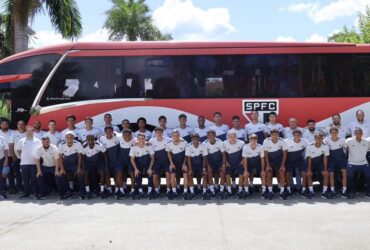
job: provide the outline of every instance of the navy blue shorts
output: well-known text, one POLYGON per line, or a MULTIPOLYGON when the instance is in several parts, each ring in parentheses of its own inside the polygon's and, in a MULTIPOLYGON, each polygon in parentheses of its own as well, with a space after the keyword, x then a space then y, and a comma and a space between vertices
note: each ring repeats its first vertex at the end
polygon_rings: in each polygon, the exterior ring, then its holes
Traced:
POLYGON ((194 166, 193 164, 192 169, 192 176, 195 177, 202 177, 203 175, 203 167, 201 166, 194 166))
POLYGON ((154 174, 158 175, 161 174, 162 171, 166 172, 164 173, 168 173, 170 172, 169 167, 169 162, 161 162, 155 161, 153 165, 153 168, 154 174))
POLYGON ((117 161, 115 168, 116 173, 117 172, 127 170, 129 172, 133 171, 133 169, 131 163, 132 162, 121 162, 117 161))
POLYGON ((296 167, 298 168, 300 172, 305 171, 306 171, 306 164, 304 160, 305 159, 299 159, 295 161, 287 161, 286 164, 286 172, 290 172, 289 173, 293 172, 296 167))
POLYGON ((328 161, 328 168, 329 172, 336 172, 336 170, 345 170, 347 167, 348 163, 347 159, 337 159, 329 158, 328 161))
POLYGON ((222 166, 222 162, 209 162, 209 164, 211 167, 214 173, 217 172, 219 172, 222 166))
POLYGON ((230 176, 234 175, 238 175, 239 176, 244 174, 244 167, 241 165, 237 166, 232 166, 226 167, 226 175, 230 176))

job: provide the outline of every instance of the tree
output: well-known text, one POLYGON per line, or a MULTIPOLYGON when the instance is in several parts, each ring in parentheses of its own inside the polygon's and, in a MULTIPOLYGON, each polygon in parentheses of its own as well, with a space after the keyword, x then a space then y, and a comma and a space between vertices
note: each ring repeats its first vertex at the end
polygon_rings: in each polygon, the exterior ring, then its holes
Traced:
POLYGON ((6 14, 0 13, 0 59, 9 56, 11 53, 11 49, 10 28, 9 30, 10 24, 10 16, 6 14))
POLYGON ((75 0, 5 0, 5 1, 2 7, 5 11, 5 14, 10 15, 10 32, 12 44, 11 48, 12 52, 17 53, 28 49, 28 44, 30 29, 28 24, 34 19, 37 14, 46 10, 50 18, 53 27, 61 34, 63 38, 70 39, 75 39, 82 33, 81 17, 75 0))
POLYGON ((328 41, 331 42, 346 42, 359 44, 360 43, 370 43, 370 9, 368 5, 363 13, 360 12, 358 15, 359 19, 358 21, 359 31, 356 31, 355 27, 354 27, 350 30, 345 26, 344 26, 342 31, 336 33, 328 37, 328 41))
POLYGON ((119 41, 125 38, 129 41, 133 41, 140 40, 144 41, 155 40, 171 40, 172 36, 169 34, 162 34, 158 28, 154 24, 150 12, 149 7, 145 4, 145 0, 111 0, 113 4, 112 9, 106 11, 107 18, 105 22, 104 27, 108 29, 109 33, 109 40, 119 41))

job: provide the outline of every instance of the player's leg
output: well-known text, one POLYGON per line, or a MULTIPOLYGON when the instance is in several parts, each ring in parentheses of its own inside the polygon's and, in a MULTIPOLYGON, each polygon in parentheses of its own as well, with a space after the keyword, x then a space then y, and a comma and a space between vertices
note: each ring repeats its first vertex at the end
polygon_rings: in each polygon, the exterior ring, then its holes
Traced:
POLYGON ((207 181, 209 189, 211 193, 211 196, 214 196, 216 192, 215 191, 215 187, 213 179, 214 173, 215 173, 213 168, 210 166, 208 167, 207 168, 207 181))
POLYGON ((347 181, 347 170, 345 167, 341 169, 341 175, 342 179, 341 177, 342 183, 342 197, 344 198, 348 198, 347 181))

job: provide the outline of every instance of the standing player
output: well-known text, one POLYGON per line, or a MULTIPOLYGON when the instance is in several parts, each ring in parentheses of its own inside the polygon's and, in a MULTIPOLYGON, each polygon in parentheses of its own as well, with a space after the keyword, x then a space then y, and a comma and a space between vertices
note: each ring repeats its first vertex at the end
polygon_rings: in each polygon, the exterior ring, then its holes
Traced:
POLYGON ((294 172, 296 176, 297 191, 302 194, 302 181, 301 172, 305 170, 305 151, 308 145, 308 141, 302 138, 302 134, 301 130, 293 130, 293 138, 286 139, 287 152, 286 171, 286 179, 288 194, 289 198, 292 194, 291 186, 292 174, 294 172))
POLYGON ((145 140, 148 141, 151 137, 151 133, 150 131, 146 129, 146 119, 142 117, 139 117, 137 121, 138 130, 134 133, 134 137, 137 138, 139 134, 143 134, 145 136, 145 140))
POLYGON ((200 137, 200 142, 203 143, 207 138, 207 132, 208 128, 205 125, 205 117, 201 115, 202 116, 199 116, 197 121, 198 123, 198 127, 194 128, 194 133, 198 134, 200 137))
POLYGON ((206 154, 207 158, 207 170, 208 182, 210 190, 212 196, 215 196, 215 182, 217 186, 217 179, 220 178, 221 182, 220 188, 223 193, 224 191, 224 185, 226 181, 225 174, 225 166, 226 158, 224 145, 222 141, 216 137, 216 132, 213 130, 208 130, 207 135, 208 139, 203 143, 207 152, 206 154), (212 179, 215 178, 215 181, 212 179))
POLYGON ((135 145, 136 141, 132 136, 132 131, 129 129, 124 129, 122 132, 122 136, 119 137, 119 152, 118 161, 116 167, 118 183, 116 185, 119 189, 119 194, 116 193, 117 200, 123 198, 125 194, 125 190, 127 187, 127 178, 129 175, 131 182, 131 193, 133 194, 134 190, 134 186, 135 178, 129 154, 132 147, 135 145))
POLYGON ((304 129, 300 127, 298 127, 297 119, 293 117, 289 119, 288 124, 289 122, 289 127, 285 127, 284 130, 284 138, 286 139, 293 138, 293 132, 297 130, 301 131, 301 135, 302 134, 304 133, 304 129))
POLYGON ((50 143, 53 145, 58 146, 61 141, 61 133, 56 130, 56 124, 55 120, 50 120, 48 123, 49 130, 43 135, 45 135, 50 138, 50 143))
POLYGON ((333 198, 336 194, 335 187, 335 175, 339 170, 342 175, 342 195, 344 198, 348 198, 347 185, 347 167, 348 163, 347 161, 347 157, 345 153, 346 142, 344 138, 339 137, 339 129, 336 127, 331 127, 329 132, 331 136, 324 139, 324 143, 329 146, 330 154, 328 160, 329 179, 329 183, 331 188, 331 194, 333 198))
POLYGON ((82 147, 82 153, 83 157, 82 166, 84 170, 85 190, 85 198, 90 199, 92 195, 91 190, 93 191, 97 185, 96 186, 97 175, 95 174, 99 174, 100 180, 100 195, 101 199, 108 198, 112 193, 106 190, 106 185, 107 185, 105 176, 109 176, 108 163, 106 152, 106 150, 101 143, 97 142, 93 134, 86 135, 86 141, 82 147))
POLYGON ((307 128, 305 132, 303 133, 302 137, 310 143, 316 142, 315 141, 315 135, 318 131, 319 132, 316 128, 315 121, 313 119, 309 119, 307 122, 307 128))
POLYGON ((280 192, 280 199, 286 199, 287 195, 285 191, 285 178, 286 168, 285 168, 287 153, 286 143, 283 139, 279 137, 279 129, 270 129, 270 137, 266 139, 263 144, 264 153, 265 157, 266 169, 268 192, 265 196, 269 199, 272 199, 273 197, 272 181, 274 173, 276 174, 278 180, 280 192))
POLYGON ((370 149, 370 142, 363 138, 363 133, 362 128, 359 127, 354 129, 355 137, 350 138, 346 140, 346 144, 348 155, 348 165, 347 170, 348 178, 349 198, 355 198, 356 189, 355 180, 359 172, 361 172, 365 179, 366 188, 366 192, 365 196, 370 198, 370 170, 369 165, 366 159, 366 155, 370 149))
POLYGON ((105 127, 112 127, 114 132, 119 133, 120 131, 118 127, 118 126, 112 124, 112 115, 108 113, 104 115, 104 126, 102 126, 99 130, 100 134, 103 135, 105 134, 105 127))
POLYGON ((88 135, 92 135, 96 141, 100 137, 100 133, 99 129, 93 127, 93 119, 90 117, 86 117, 84 121, 85 121, 85 128, 81 129, 79 132, 79 140, 83 143, 87 141, 87 137, 88 135))
MULTIPOLYGON (((159 128, 162 128, 163 132, 163 136, 167 138, 171 138, 172 129, 168 128, 167 127, 167 120, 166 116, 162 115, 160 116, 159 116, 158 120, 159 128)), ((152 134, 151 138, 154 138, 156 135, 156 131, 153 131, 152 134)))
POLYGON ((231 178, 236 177, 234 176, 239 176, 239 183, 238 196, 240 199, 245 198, 249 196, 248 183, 248 178, 249 178, 247 169, 244 169, 243 164, 242 151, 245 144, 244 141, 237 139, 237 131, 233 129, 229 131, 228 138, 224 143, 226 159, 225 163, 226 167, 226 177, 227 191, 223 197, 221 193, 221 198, 226 198, 232 194, 231 183, 231 178), (243 177, 246 171, 246 178, 243 177))
MULTIPOLYGON (((9 129, 9 120, 5 119, 2 119, 0 125, 0 136, 4 137, 3 138, 3 142, 6 146, 8 148, 7 152, 8 151, 7 157, 8 159, 6 167, 4 170, 4 174, 0 173, 4 181, 4 192, 6 188, 6 178, 8 178, 8 169, 10 172, 10 167, 12 164, 12 157, 11 153, 9 149, 9 142, 11 135, 13 132, 13 131, 9 129)), ((9 181, 10 190, 11 192, 15 189, 14 178, 10 179, 9 177, 9 181), (10 183, 11 182, 12 180, 12 183, 10 183)), ((1 161, 0 163, 0 168, 2 168, 1 161)), ((0 180, 1 182, 1 178, 0 180)), ((1 197, 1 193, 0 195, 1 197)))
POLYGON ((232 122, 233 126, 228 132, 227 134, 229 135, 231 131, 237 132, 236 133, 237 139, 242 140, 240 141, 245 141, 245 131, 240 125, 240 120, 239 116, 235 115, 232 118, 232 122))
POLYGON ((39 193, 39 189, 37 183, 37 179, 41 174, 41 169, 35 165, 35 160, 34 155, 35 149, 41 145, 41 141, 33 136, 34 130, 32 126, 28 126, 26 129, 26 137, 20 139, 16 146, 16 149, 20 158, 20 164, 22 176, 22 180, 24 185, 24 189, 23 194, 19 199, 24 199, 29 198, 32 191, 36 199, 40 199, 39 193))
MULTIPOLYGON (((249 175, 249 194, 252 195, 254 190, 253 184, 253 180, 256 175, 261 177, 261 187, 262 191, 261 195, 262 198, 267 199, 266 184, 266 173, 265 168, 264 151, 262 145, 257 143, 259 137, 255 134, 250 134, 248 140, 249 138, 249 143, 244 146, 242 154, 243 160, 243 165, 249 175)), ((248 178, 245 175, 244 178, 248 178)))
POLYGON ((277 114, 274 112, 270 112, 269 117, 269 121, 266 126, 267 135, 268 133, 271 137, 271 130, 273 129, 277 129, 279 132, 279 136, 280 138, 284 138, 284 129, 282 125, 283 124, 278 123, 277 120, 277 114))
POLYGON ((328 176, 329 178, 328 169, 328 157, 330 153, 327 145, 323 144, 323 137, 321 132, 316 132, 314 137, 316 142, 309 144, 306 150, 307 168, 307 177, 309 189, 308 193, 305 192, 304 194, 307 198, 311 198, 314 196, 313 185, 313 175, 319 176, 321 173, 322 177, 322 181, 321 183, 323 187, 322 197, 328 199, 332 198, 328 189, 328 176))
POLYGON ((150 198, 158 198, 160 193, 160 177, 162 172, 164 172, 166 177, 167 195, 169 195, 171 191, 170 175, 169 168, 170 163, 169 162, 166 150, 166 146, 169 139, 163 135, 163 131, 164 131, 162 127, 158 127, 154 129, 155 136, 150 139, 149 142, 152 147, 154 151, 154 155, 153 176, 153 180, 155 191, 150 198))
POLYGON ((7 198, 6 189, 6 171, 2 171, 5 169, 3 168, 9 168, 8 165, 8 150, 9 152, 8 144, 2 135, 1 137, 0 135, 0 199, 5 199, 7 198))
POLYGON ((134 186, 134 192, 132 197, 133 199, 138 198, 138 199, 143 198, 143 194, 142 181, 143 176, 147 176, 148 180, 148 194, 152 193, 153 183, 153 174, 154 152, 152 147, 146 145, 145 139, 146 139, 144 134, 138 134, 137 141, 137 145, 132 147, 129 154, 131 159, 131 163, 134 170, 135 179, 134 186))
POLYGON ((245 133, 247 138, 249 138, 250 135, 255 134, 258 136, 258 140, 257 142, 262 145, 264 140, 267 136, 267 129, 265 124, 261 123, 258 122, 259 115, 258 111, 252 111, 251 114, 251 122, 245 125, 245 133))
POLYGON ((115 190, 115 196, 119 198, 122 198, 117 196, 119 196, 122 194, 118 193, 120 187, 116 184, 119 183, 116 167, 118 162, 119 146, 120 142, 118 137, 114 134, 114 128, 109 126, 106 126, 104 130, 104 135, 100 137, 100 143, 105 147, 106 151, 108 170, 105 177, 105 182, 107 186, 107 190, 108 190, 107 194, 108 196, 111 192, 112 194, 112 189, 110 179, 111 177, 115 178, 116 189, 115 190))
POLYGON ((215 131, 216 135, 217 138, 223 141, 226 140, 227 131, 229 130, 229 126, 225 124, 222 123, 222 114, 219 112, 215 112, 214 115, 214 125, 210 126, 209 129, 215 131))
POLYGON ((185 190, 184 192, 185 199, 191 199, 195 196, 194 191, 194 187, 193 178, 196 177, 199 190, 201 185, 200 182, 203 178, 203 199, 208 199, 209 197, 207 192, 207 174, 206 161, 205 157, 207 153, 203 144, 200 143, 200 136, 197 134, 191 134, 192 142, 187 145, 185 153, 187 160, 187 174, 189 184, 190 194, 186 194, 185 190))
POLYGON ((168 157, 170 163, 169 168, 171 183, 172 193, 168 194, 168 198, 172 200, 177 197, 177 193, 179 192, 180 188, 180 181, 181 175, 184 175, 184 192, 188 188, 187 177, 186 173, 183 174, 183 171, 187 169, 185 155, 186 143, 180 136, 179 130, 173 130, 171 137, 171 140, 167 143, 166 148, 167 153, 168 157))
POLYGON ((79 135, 79 129, 75 126, 76 118, 74 115, 70 114, 69 116, 68 114, 66 118, 67 128, 65 129, 61 132, 61 136, 62 140, 65 140, 67 131, 68 132, 72 132, 75 136, 74 140, 78 140, 80 136, 79 135))
POLYGON ((330 130, 333 126, 334 127, 338 129, 338 134, 340 138, 346 139, 346 138, 351 136, 351 132, 349 127, 341 124, 341 117, 339 113, 337 113, 332 115, 332 122, 327 128, 327 129, 326 133, 330 136, 330 130))
POLYGON ((188 143, 190 143, 191 139, 191 134, 193 133, 193 129, 189 126, 187 126, 187 116, 184 114, 180 114, 178 118, 179 122, 179 127, 178 127, 175 129, 179 131, 181 137, 188 143))
POLYGON ((356 113, 356 121, 354 121, 351 123, 350 123, 349 127, 353 137, 354 135, 355 137, 355 132, 356 128, 360 128, 362 129, 363 137, 366 138, 370 136, 370 124, 369 122, 365 120, 365 114, 363 110, 357 110, 356 113))
POLYGON ((122 128, 122 130, 129 129, 130 129, 130 123, 128 119, 123 119, 121 124, 122 128))
POLYGON ((58 148, 59 154, 59 161, 60 169, 65 170, 69 184, 68 195, 72 195, 76 189, 75 182, 77 181, 79 189, 79 195, 80 199, 84 199, 84 173, 82 167, 82 147, 80 143, 73 139, 77 136, 71 131, 66 131, 64 141, 61 142, 58 148))

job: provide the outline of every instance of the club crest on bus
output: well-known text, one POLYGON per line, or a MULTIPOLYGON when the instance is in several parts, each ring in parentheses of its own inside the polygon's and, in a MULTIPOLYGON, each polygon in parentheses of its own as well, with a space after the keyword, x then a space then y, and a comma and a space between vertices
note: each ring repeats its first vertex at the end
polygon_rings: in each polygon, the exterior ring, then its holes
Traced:
POLYGON ((247 99, 242 101, 242 112, 245 118, 249 121, 250 121, 250 117, 248 115, 253 111, 258 111, 259 113, 259 118, 261 122, 264 122, 270 112, 274 112, 279 113, 279 100, 277 99, 247 99))

